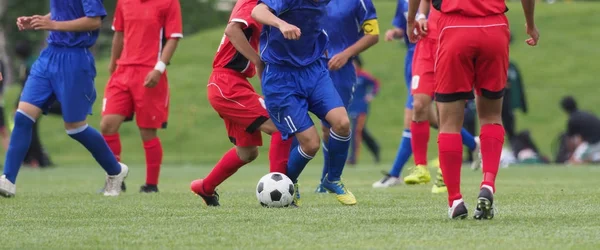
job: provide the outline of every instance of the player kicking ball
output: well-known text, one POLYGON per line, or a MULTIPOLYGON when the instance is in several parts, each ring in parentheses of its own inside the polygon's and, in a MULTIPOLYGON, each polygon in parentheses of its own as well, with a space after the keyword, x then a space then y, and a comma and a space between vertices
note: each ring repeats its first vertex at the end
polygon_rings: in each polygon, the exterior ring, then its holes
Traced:
MULTIPOLYGON (((448 191, 449 217, 453 219, 468 217, 468 212, 460 191, 460 179, 462 160, 462 139, 460 133, 464 117, 465 100, 474 98, 473 89, 475 87, 478 114, 481 125, 481 133, 480 138, 483 169, 483 177, 474 217, 476 219, 492 219, 494 215, 494 203, 495 181, 499 166, 500 157, 504 140, 504 130, 501 122, 502 100, 508 72, 508 51, 510 35, 507 18, 504 13, 508 10, 504 0, 481 1, 477 0, 438 0, 433 2, 433 7, 441 12, 438 22, 439 27, 438 48, 436 55, 435 74, 435 97, 439 113, 439 125, 438 148, 443 177, 448 191)), ((533 47, 537 44, 539 36, 533 17, 535 0, 521 0, 527 21, 527 32, 531 38, 526 42, 533 47)), ((408 16, 408 35, 411 41, 416 41, 418 36, 413 33, 416 24, 415 17, 421 0, 410 0, 408 16)))
POLYGON ((87 124, 86 118, 91 112, 96 96, 94 85, 94 80, 96 73, 94 59, 89 48, 93 46, 98 36, 102 18, 107 15, 101 0, 50 0, 51 13, 44 16, 27 16, 17 18, 17 25, 20 30, 46 30, 50 31, 47 39, 48 47, 42 51, 40 56, 33 65, 29 76, 23 90, 14 120, 14 127, 6 157, 4 169, 4 175, 0 176, 0 196, 11 197, 15 195, 17 174, 28 150, 31 142, 33 125, 43 112, 47 110, 54 100, 58 100, 62 105, 62 111, 66 133, 71 137, 86 147, 99 164, 103 167, 107 174, 104 196, 118 196, 121 191, 121 185, 128 173, 128 167, 118 162, 103 139, 100 133, 87 124))
POLYGON ((140 187, 140 192, 147 193, 153 193, 158 192, 158 183, 163 154, 161 142, 157 135, 157 130, 167 126, 169 99, 169 87, 167 79, 166 66, 170 61, 177 47, 179 39, 183 37, 182 30, 182 20, 179 0, 155 0, 151 1, 127 0, 119 0, 117 4, 112 27, 114 31, 109 69, 111 76, 106 87, 103 102, 101 129, 104 138, 117 159, 121 159, 121 143, 118 131, 123 122, 134 115, 139 128, 146 159, 146 184, 140 187))
POLYGON ((271 163, 270 172, 276 172, 285 173, 292 140, 284 141, 268 114, 264 106, 264 100, 256 92, 248 80, 258 72, 262 72, 264 65, 257 52, 262 25, 254 20, 250 15, 258 0, 239 0, 233 9, 222 41, 214 58, 213 69, 207 88, 208 99, 211 105, 224 121, 230 141, 236 146, 227 152, 204 179, 199 179, 192 182, 191 189, 194 193, 200 196, 208 206, 219 206, 219 196, 215 190, 217 186, 235 173, 238 169, 257 158, 258 154, 258 146, 262 146, 261 131, 272 136, 269 152, 269 158, 271 163))
MULTIPOLYGON (((327 6, 327 20, 324 24, 324 28, 327 32, 330 39, 327 49, 327 54, 326 58, 330 76, 338 93, 347 110, 351 100, 354 86, 357 81, 356 71, 354 67, 351 59, 377 43, 379 36, 379 27, 375 8, 371 0, 331 0, 327 6), (357 22, 361 26, 361 30, 357 29, 357 22)), ((322 122, 324 163, 322 175, 320 180, 321 182, 317 188, 316 192, 320 193, 333 192, 339 195, 343 190, 332 184, 337 181, 336 176, 341 176, 343 168, 330 168, 330 157, 342 157, 329 154, 328 145, 327 147, 330 136, 329 132, 332 126, 323 118, 322 122)), ((339 200, 344 204, 348 202, 339 200)))
MULTIPOLYGON (((349 118, 343 103, 329 75, 327 62, 321 58, 324 54, 327 58, 328 36, 322 28, 328 20, 327 9, 328 0, 309 1, 293 0, 261 0, 252 13, 253 18, 265 25, 261 35, 261 58, 266 64, 262 77, 262 87, 268 113, 285 140, 295 135, 300 145, 290 151, 287 175, 295 184, 296 192, 298 191, 297 180, 303 169, 318 151, 320 143, 319 135, 308 113, 310 111, 322 120, 326 120, 331 126, 327 146, 329 158, 329 169, 325 188, 334 192, 341 203, 347 205, 356 205, 356 198, 345 186, 341 179, 342 170, 347 159, 351 135, 349 118)), ((295 196, 293 205, 300 206, 299 196, 295 196)), ((338 67, 346 64, 341 62, 338 67)))

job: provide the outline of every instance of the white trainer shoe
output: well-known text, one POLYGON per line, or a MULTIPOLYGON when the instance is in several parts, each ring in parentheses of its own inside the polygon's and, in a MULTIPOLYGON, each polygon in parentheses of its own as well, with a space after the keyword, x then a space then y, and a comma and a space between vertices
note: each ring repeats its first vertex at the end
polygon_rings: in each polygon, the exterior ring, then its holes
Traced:
POLYGON ((481 149, 481 145, 479 137, 475 137, 476 147, 473 151, 472 153, 473 157, 473 160, 471 164, 471 168, 474 172, 475 171, 481 168, 482 164, 481 149))
POLYGON ((386 188, 402 184, 403 182, 403 180, 397 177, 390 176, 389 173, 385 172, 381 172, 384 174, 384 177, 380 180, 374 183, 373 183, 372 187, 375 188, 386 188))
POLYGON ((16 190, 16 185, 11 182, 11 181, 7 179, 5 175, 1 175, 3 176, 0 176, 0 196, 2 196, 8 198, 15 196, 16 190))
POLYGON ((127 176, 129 171, 127 166, 123 163, 119 163, 121 166, 121 171, 122 172, 117 175, 111 176, 107 175, 105 185, 104 192, 104 196, 118 196, 120 193, 122 184, 127 176))

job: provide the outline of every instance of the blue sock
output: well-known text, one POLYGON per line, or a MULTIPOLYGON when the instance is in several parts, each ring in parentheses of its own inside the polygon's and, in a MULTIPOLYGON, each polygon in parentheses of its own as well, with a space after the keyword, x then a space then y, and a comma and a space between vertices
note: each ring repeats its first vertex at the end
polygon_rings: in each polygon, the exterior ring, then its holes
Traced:
POLYGON ((95 159, 102 167, 108 175, 117 175, 121 173, 121 167, 105 141, 99 132, 86 124, 83 126, 76 129, 67 130, 67 134, 74 139, 81 143, 92 155, 95 159))
POLYGON ((346 162, 348 157, 349 145, 350 145, 351 135, 343 137, 336 134, 330 129, 330 135, 328 140, 327 147, 329 155, 329 168, 327 177, 328 181, 332 182, 341 180, 341 176, 346 162))
POLYGON ((305 167, 308 163, 313 157, 308 155, 302 151, 301 147, 298 146, 293 148, 290 154, 288 161, 287 172, 287 176, 291 179, 293 183, 297 183, 298 178, 305 167))
POLYGON ((463 145, 464 145, 469 148, 470 152, 471 151, 475 150, 476 146, 475 137, 464 128, 462 128, 461 133, 463 145))
POLYGON ((402 140, 398 149, 397 155, 394 162, 389 174, 394 177, 399 177, 404 166, 409 159, 412 154, 411 139, 411 134, 409 129, 404 129, 402 140))
POLYGON ((14 128, 12 132, 9 146, 6 155, 4 170, 4 174, 8 180, 14 184, 22 163, 29 149, 32 137, 32 130, 35 120, 20 110, 17 110, 14 120, 14 128))
POLYGON ((322 143, 322 147, 324 159, 324 163, 322 171, 322 175, 320 181, 322 181, 325 177, 329 170, 329 162, 330 158, 329 155, 329 151, 326 144, 324 143, 322 143))

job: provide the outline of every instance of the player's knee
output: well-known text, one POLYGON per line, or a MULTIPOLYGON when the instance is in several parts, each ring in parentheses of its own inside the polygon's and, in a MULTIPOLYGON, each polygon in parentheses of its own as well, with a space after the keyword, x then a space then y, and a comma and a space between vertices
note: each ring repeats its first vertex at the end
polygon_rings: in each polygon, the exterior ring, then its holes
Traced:
POLYGON ((237 147, 236 150, 238 156, 241 161, 248 163, 253 161, 257 158, 259 154, 258 147, 237 147))
POLYGON ((114 134, 118 132, 121 122, 118 121, 113 119, 107 119, 103 118, 101 121, 100 126, 101 133, 106 135, 107 134, 114 134))
POLYGON ((302 151, 308 155, 313 156, 315 156, 317 153, 320 147, 320 142, 317 136, 316 140, 310 140, 302 144, 301 145, 302 151))
POLYGON ((155 139, 157 136, 157 129, 154 129, 140 128, 140 135, 142 139, 143 142, 155 139))
POLYGON ((340 136, 346 136, 350 135, 350 127, 351 127, 349 118, 347 117, 349 116, 345 116, 339 118, 336 123, 332 124, 332 129, 334 133, 340 136))

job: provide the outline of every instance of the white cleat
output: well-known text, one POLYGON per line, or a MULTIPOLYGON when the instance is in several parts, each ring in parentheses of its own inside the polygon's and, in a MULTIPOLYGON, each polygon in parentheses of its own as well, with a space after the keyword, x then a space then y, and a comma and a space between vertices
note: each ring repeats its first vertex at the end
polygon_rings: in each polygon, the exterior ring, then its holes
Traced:
POLYGON ((450 219, 465 219, 468 215, 468 211, 464 202, 462 198, 458 200, 454 200, 451 207, 448 210, 448 215, 450 219))
POLYGON ((16 190, 16 185, 11 182, 11 181, 7 179, 5 175, 1 175, 3 176, 0 176, 0 196, 8 198, 13 197, 15 196, 16 190))
POLYGON ((104 196, 118 196, 120 193, 122 184, 127 176, 129 171, 127 166, 123 163, 119 163, 121 166, 121 173, 117 175, 111 176, 107 175, 105 185, 104 192, 104 196))
POLYGON ((481 149, 481 145, 479 137, 475 137, 476 147, 473 151, 473 160, 471 164, 471 168, 474 172, 475 171, 481 168, 482 164, 481 149))
POLYGON ((397 177, 390 176, 388 173, 384 172, 383 173, 385 176, 380 180, 374 183, 373 183, 372 187, 375 188, 386 188, 402 184, 403 182, 403 180, 397 177))

